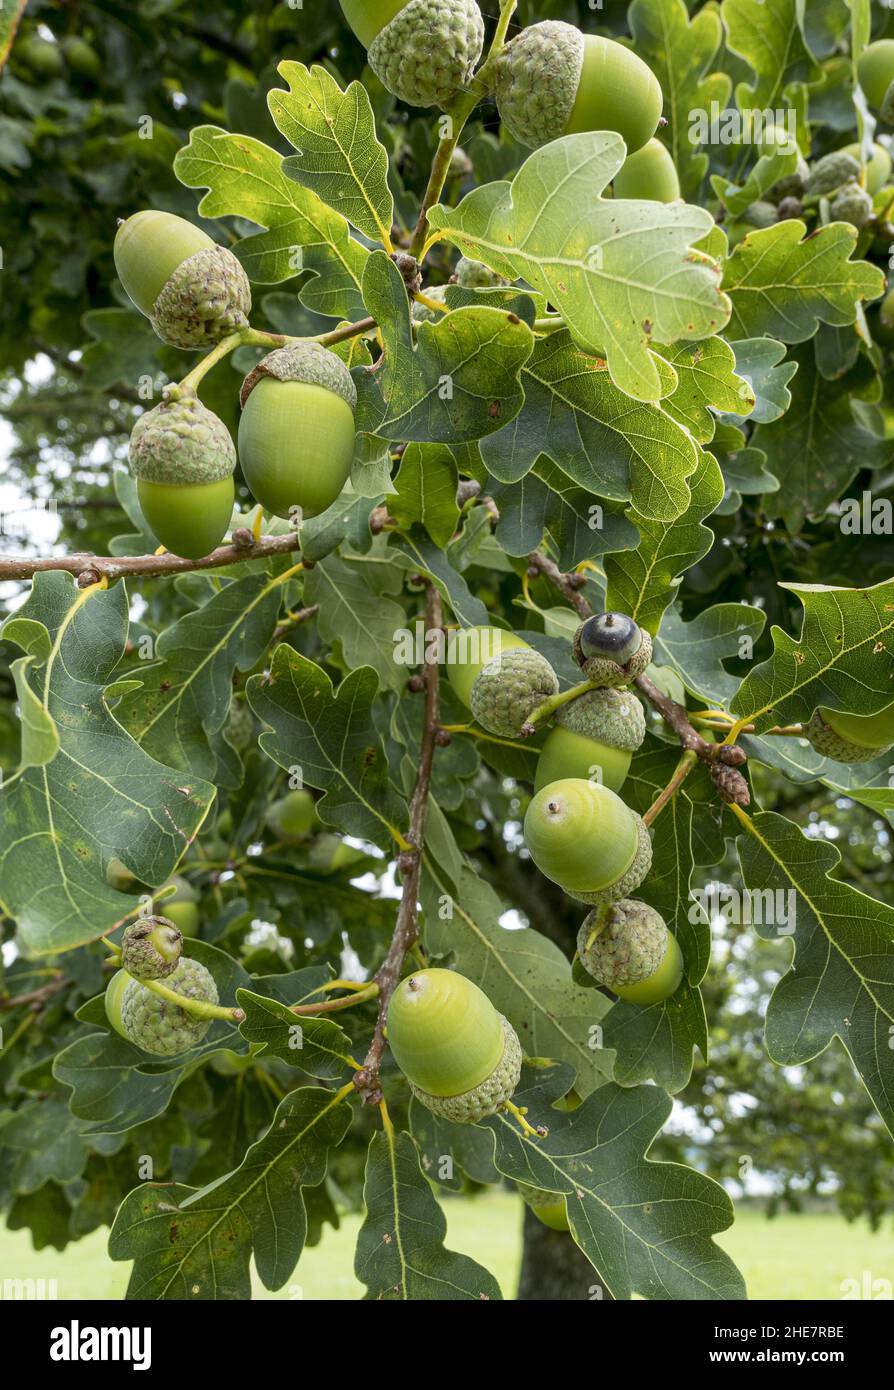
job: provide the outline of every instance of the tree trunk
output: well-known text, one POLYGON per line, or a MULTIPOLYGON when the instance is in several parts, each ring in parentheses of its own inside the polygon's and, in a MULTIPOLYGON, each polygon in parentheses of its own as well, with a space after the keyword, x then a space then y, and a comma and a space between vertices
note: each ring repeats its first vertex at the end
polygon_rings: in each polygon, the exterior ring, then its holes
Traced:
POLYGON ((524 1216, 524 1236, 522 1265, 517 1296, 518 1301, 591 1301, 608 1295, 602 1289, 600 1277, 583 1255, 569 1233, 552 1231, 540 1221, 526 1205, 524 1216))

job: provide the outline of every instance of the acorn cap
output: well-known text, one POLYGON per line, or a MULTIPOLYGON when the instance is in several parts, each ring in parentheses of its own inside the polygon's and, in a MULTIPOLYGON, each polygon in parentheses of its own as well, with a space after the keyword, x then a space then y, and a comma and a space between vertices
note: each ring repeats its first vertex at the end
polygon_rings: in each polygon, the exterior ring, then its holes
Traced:
POLYGON ((646 629, 640 628, 641 642, 637 651, 622 665, 606 655, 585 655, 581 645, 581 637, 586 625, 586 621, 577 629, 573 641, 573 656, 588 680, 596 687, 620 687, 630 684, 635 678, 644 673, 652 661, 653 645, 651 636, 646 629))
POLYGON ((562 707, 556 712, 556 724, 573 732, 598 741, 611 747, 633 752, 640 747, 645 737, 646 725, 644 709, 637 696, 627 689, 603 688, 585 693, 562 707))
POLYGON ((577 948, 582 965, 593 978, 610 989, 637 984, 649 978, 658 968, 665 956, 669 938, 669 932, 662 916, 653 908, 638 900, 622 899, 607 907, 589 912, 578 933, 577 948))
POLYGON ((483 49, 484 41, 483 17, 476 0, 409 0, 375 37, 368 49, 368 63, 386 88, 404 102, 417 106, 446 105, 470 80, 483 49))
POLYGON ((630 811, 636 822, 637 840, 636 852, 630 865, 616 881, 599 890, 589 891, 577 891, 565 888, 569 896, 580 902, 599 907, 603 907, 627 897, 638 889, 649 873, 652 863, 652 844, 648 829, 641 817, 636 812, 630 811))
POLYGON ((218 482, 231 476, 235 470, 237 457, 232 438, 225 424, 193 395, 186 395, 176 399, 168 399, 138 418, 131 435, 129 450, 130 471, 136 479, 164 485, 186 485, 218 482))
MULTIPOLYGON (((210 1028, 211 1020, 193 1015, 171 1001, 154 993, 138 980, 131 979, 124 988, 120 1009, 123 1032, 131 1042, 153 1055, 170 1056, 184 1051, 200 1042, 210 1028)), ((183 957, 167 980, 168 987, 186 998, 217 1004, 218 992, 212 974, 197 961, 183 957)))
POLYGON ((514 737, 519 734, 531 715, 545 700, 558 693, 559 687, 558 679, 549 661, 533 649, 519 647, 499 654, 478 673, 472 685, 471 706, 473 714, 483 728, 496 735, 514 737))
POLYGON ((161 916, 143 915, 133 922, 124 930, 121 946, 121 958, 124 969, 135 979, 164 979, 175 971, 182 954, 182 934, 172 921, 161 916))
POLYGON ((338 356, 314 342, 302 342, 276 349, 262 358, 245 378, 240 391, 240 404, 243 409, 254 387, 266 376, 285 382, 303 382, 329 390, 337 395, 354 411, 357 400, 356 388, 347 366, 338 356))
POLYGON ((516 140, 530 148, 536 148, 562 136, 566 131, 578 92, 584 59, 584 36, 578 28, 562 21, 548 20, 526 28, 502 50, 496 61, 495 95, 501 120, 516 140))
POLYGON ((455 282, 461 287, 471 289, 501 287, 506 287, 511 283, 508 279, 497 273, 481 262, 462 256, 457 263, 454 273, 455 282))
POLYGON ((247 327, 252 302, 249 281, 239 260, 226 248, 214 244, 187 257, 170 276, 160 293, 149 316, 154 330, 162 341, 185 350, 210 347, 229 334, 247 327))
POLYGON ((520 1043, 515 1031, 506 1019, 495 1011, 502 1033, 503 1044, 500 1058, 493 1070, 477 1085, 467 1091, 454 1096, 443 1096, 425 1092, 408 1079, 412 1093, 422 1104, 438 1117, 454 1123, 476 1123, 497 1112, 513 1094, 520 1078, 523 1057, 520 1043))

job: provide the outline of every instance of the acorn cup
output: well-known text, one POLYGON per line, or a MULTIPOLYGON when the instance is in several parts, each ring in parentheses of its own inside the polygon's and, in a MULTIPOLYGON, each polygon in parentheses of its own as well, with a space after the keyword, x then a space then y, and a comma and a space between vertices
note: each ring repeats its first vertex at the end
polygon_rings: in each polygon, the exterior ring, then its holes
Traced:
POLYGON ((437 1116, 455 1123, 475 1123, 494 1114, 510 1100, 520 1078, 523 1052, 514 1029, 473 982, 451 970, 433 968, 416 972, 402 981, 391 998, 387 1018, 387 1038, 391 1050, 415 1097, 437 1116))
POLYGON ((138 418, 131 435, 129 454, 130 471, 137 481, 138 498, 146 523, 158 540, 171 552, 189 558, 203 558, 219 544, 230 525, 235 499, 233 476, 236 464, 236 451, 227 426, 192 394, 179 395, 175 388, 163 403, 138 418))
POLYGON ((182 954, 182 933, 171 920, 161 916, 143 915, 127 926, 123 934, 121 946, 121 961, 124 968, 135 980, 163 979, 171 975, 176 969, 182 954))
POLYGON ((625 689, 604 688, 585 693, 560 708, 555 714, 555 725, 548 734, 538 760, 534 785, 537 792, 552 782, 571 778, 594 779, 616 792, 620 790, 628 773, 633 753, 642 745, 646 729, 643 706, 635 695, 625 689))
POLYGON ((471 708, 476 719, 483 728, 496 735, 513 738, 519 735, 536 709, 559 690, 558 679, 549 661, 533 649, 522 647, 501 654, 485 665, 475 678, 471 692, 471 708))
POLYGON ((576 631, 573 641, 574 658, 590 682, 597 687, 621 687, 629 684, 646 670, 652 660, 652 640, 650 634, 625 614, 607 612, 587 618, 576 631))
POLYGON ((503 49, 496 61, 495 93, 500 119, 516 140, 535 149, 565 135, 587 131, 615 131, 623 137, 629 155, 640 149, 654 134, 661 116, 663 94, 655 74, 632 50, 611 39, 583 33, 572 24, 548 20, 525 29, 503 49))
POLYGON ((166 212, 145 209, 121 223, 115 238, 114 255, 116 270, 123 286, 134 305, 149 318, 157 335, 167 344, 186 350, 211 347, 229 334, 246 327, 251 307, 251 291, 244 269, 231 251, 216 244, 206 233, 187 220, 166 212))
POLYGON ((683 960, 679 945, 659 913, 641 901, 623 899, 588 914, 579 930, 577 948, 582 967, 600 984, 610 989, 625 1001, 643 1005, 662 1002, 676 991, 683 977, 683 960))
POLYGON ((538 869, 576 900, 601 905, 626 896, 642 883, 651 866, 651 840, 641 817, 629 808, 609 787, 583 779, 566 779, 548 785, 535 795, 529 805, 524 822, 525 845, 538 869))
POLYGON ((446 106, 470 80, 483 49, 484 27, 482 14, 476 0, 341 0, 342 9, 351 28, 367 49, 369 65, 388 91, 410 105, 426 107, 433 105, 446 106))
MULTIPOLYGON (((122 968, 110 981, 105 994, 105 1009, 110 1024, 117 1033, 146 1052, 158 1056, 174 1056, 195 1046, 203 1039, 211 1024, 211 1020, 191 1014, 174 1002, 153 992, 122 968)), ((165 980, 166 987, 186 998, 211 1004, 218 1004, 218 992, 213 976, 199 962, 182 957, 175 969, 165 980)))
POLYGON ((882 756, 894 745, 894 703, 872 716, 862 716, 820 707, 814 713, 804 729, 804 735, 818 753, 832 760, 850 764, 858 764, 873 761, 882 756))
POLYGON ((238 434, 239 456, 246 481, 257 501, 275 515, 291 520, 299 511, 302 517, 314 517, 335 503, 349 477, 354 454, 356 390, 349 371, 341 359, 315 342, 301 342, 273 351, 262 359, 243 381, 240 397, 242 412, 238 434))
POLYGON ((504 653, 514 649, 531 650, 528 644, 514 633, 497 627, 481 625, 453 631, 448 636, 446 654, 446 672, 452 689, 466 708, 472 709, 472 692, 475 680, 484 667, 504 653))

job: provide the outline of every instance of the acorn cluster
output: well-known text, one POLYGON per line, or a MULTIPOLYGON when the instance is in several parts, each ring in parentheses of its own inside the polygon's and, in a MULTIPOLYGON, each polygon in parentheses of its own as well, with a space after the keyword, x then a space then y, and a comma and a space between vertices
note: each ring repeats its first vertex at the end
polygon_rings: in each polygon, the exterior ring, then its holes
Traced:
MULTIPOLYGON (((892 161, 888 148, 875 140, 865 149, 858 143, 851 143, 808 162, 799 151, 795 171, 775 183, 762 198, 749 206, 742 218, 747 227, 766 228, 786 219, 800 217, 806 213, 829 214, 824 220, 846 222, 861 230, 872 217, 877 196, 891 185, 892 161)), ((790 134, 780 129, 770 128, 763 133, 764 146, 790 144, 790 134)))

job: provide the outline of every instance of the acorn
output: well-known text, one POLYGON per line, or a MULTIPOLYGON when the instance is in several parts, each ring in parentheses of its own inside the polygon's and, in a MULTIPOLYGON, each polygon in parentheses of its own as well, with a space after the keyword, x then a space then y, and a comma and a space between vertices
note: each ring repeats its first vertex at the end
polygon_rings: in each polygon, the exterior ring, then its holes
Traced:
MULTIPOLYGON (((175 875, 163 887, 175 887, 175 893, 159 904, 166 919, 170 920, 181 932, 184 937, 196 937, 199 932, 199 919, 198 896, 188 880, 179 875, 175 875)), ((164 889, 159 889, 156 894, 160 894, 164 889)))
POLYGON ((569 1227, 565 1199, 562 1194, 550 1192, 517 1181, 516 1186, 524 1202, 544 1225, 553 1230, 560 1231, 568 1231, 569 1227))
POLYGON ((539 791, 551 782, 571 778, 596 779, 615 792, 619 791, 628 773, 633 753, 641 746, 646 732, 645 714, 641 702, 627 689, 604 688, 585 693, 559 709, 556 714, 555 723, 542 748, 536 769, 535 790, 539 791))
POLYGON ((832 220, 849 223, 858 229, 862 228, 873 215, 873 200, 869 193, 856 182, 852 182, 843 186, 835 196, 830 205, 830 216, 832 220))
POLYGON ((15 44, 13 50, 14 59, 28 67, 34 76, 47 80, 51 80, 62 75, 64 65, 60 46, 56 43, 45 39, 36 32, 22 36, 15 44))
MULTIPOLYGON (((157 1056, 174 1056, 197 1045, 204 1037, 211 1025, 211 1020, 188 1012, 179 1005, 153 992, 122 968, 110 981, 105 993, 106 1016, 114 1030, 147 1053, 157 1056)), ((166 981, 168 987, 181 996, 206 1003, 218 1004, 218 991, 212 974, 197 961, 182 957, 166 981)))
MULTIPOLYGON (((414 299, 411 305, 411 316, 414 322, 437 322, 443 319, 445 315, 414 299)), ((446 310, 446 285, 427 287, 424 292, 427 298, 444 304, 446 310)))
POLYGON ((820 707, 813 714, 803 734, 822 756, 844 763, 856 764, 873 761, 888 751, 894 744, 894 703, 872 716, 862 716, 820 707))
POLYGON ((652 640, 650 634, 626 615, 614 612, 607 612, 587 618, 576 631, 573 641, 573 652, 576 661, 592 685, 600 687, 618 687, 627 685, 646 670, 652 660, 652 640))
POLYGON ((846 184, 859 180, 861 170, 859 159, 844 151, 834 151, 817 161, 812 167, 806 190, 808 196, 826 196, 835 192, 846 184))
POLYGON ((307 789, 297 789, 289 792, 270 807, 266 814, 266 824, 276 837, 286 843, 297 843, 303 840, 319 822, 314 798, 307 789))
POLYGON ((476 676, 471 689, 471 706, 474 717, 483 728, 496 735, 513 738, 519 735, 533 712, 546 700, 559 692, 559 681, 549 661, 533 649, 521 647, 500 654, 487 664, 476 676))
POLYGON ((349 371, 341 359, 315 342, 303 342, 275 350, 263 358, 243 381, 240 397, 242 411, 238 434, 239 455, 245 479, 257 501, 270 512, 284 518, 317 516, 335 502, 349 477, 354 454, 356 389, 349 371))
POLYGON ((341 0, 342 9, 351 28, 366 48, 370 66, 388 91, 408 104, 416 106, 446 106, 470 80, 484 46, 484 25, 481 11, 475 0, 341 0))
POLYGON ((613 194, 616 199, 641 200, 653 200, 668 203, 681 199, 681 193, 679 179, 673 159, 667 147, 658 139, 653 137, 641 148, 629 156, 613 181, 613 194))
POLYGON ((483 668, 501 654, 519 648, 530 650, 529 645, 514 633, 505 629, 481 625, 452 631, 448 636, 446 654, 446 671, 452 690, 466 707, 471 709, 472 691, 475 680, 483 668))
POLYGON ((236 451, 227 426, 192 394, 180 395, 175 391, 158 406, 139 417, 130 436, 129 469, 137 481, 138 497, 146 522, 156 537, 170 552, 190 558, 204 557, 220 543, 230 524, 235 498, 233 475, 236 464, 236 451))
POLYGON ((211 347, 229 334, 246 327, 251 306, 251 291, 244 269, 231 251, 216 244, 204 231, 177 215, 154 210, 143 210, 120 224, 114 242, 114 259, 119 278, 133 305, 149 318, 157 335, 167 344, 186 350, 211 347))
POLYGON ((565 135, 587 131, 614 131, 622 136, 631 155, 653 137, 662 113, 663 95, 655 74, 632 50, 609 38, 583 33, 573 25, 560 21, 548 20, 525 29, 503 49, 496 60, 495 93, 500 119, 516 140, 535 149, 565 135))
POLYGON ((892 174, 892 160, 889 151, 877 142, 872 143, 868 161, 863 166, 863 156, 861 144, 857 142, 844 147, 841 152, 851 156, 864 167, 864 181, 866 190, 873 198, 886 186, 892 174))
POLYGON ((121 946, 121 960, 124 968, 135 980, 163 979, 172 974, 181 960, 183 935, 171 920, 161 916, 142 915, 124 929, 121 946))
POLYGON ((524 834, 527 849, 540 871, 577 900, 597 902, 628 895, 633 878, 639 886, 651 865, 651 841, 641 818, 609 788, 594 781, 570 778, 551 783, 535 794, 525 815, 524 834))
POLYGON ((588 914, 578 932, 577 949, 582 966, 598 982, 629 1003, 652 1004, 663 1001, 675 992, 683 978, 683 959, 678 942, 656 910, 641 901, 624 899, 588 914))
POLYGON ((491 269, 481 262, 461 256, 457 264, 452 279, 461 287, 469 289, 481 289, 508 286, 511 282, 491 269))
POLYGON ((418 971, 402 981, 391 998, 387 1018, 388 1044, 415 1097, 435 1115, 455 1123, 475 1123, 494 1114, 510 1099, 518 1083, 522 1064, 521 1046, 514 1029, 473 982, 453 971, 435 968, 418 971))
POLYGON ((882 121, 888 124, 894 122, 894 39, 886 38, 870 43, 860 56, 857 66, 859 82, 870 106, 878 112, 882 121))

